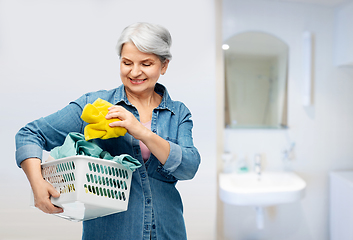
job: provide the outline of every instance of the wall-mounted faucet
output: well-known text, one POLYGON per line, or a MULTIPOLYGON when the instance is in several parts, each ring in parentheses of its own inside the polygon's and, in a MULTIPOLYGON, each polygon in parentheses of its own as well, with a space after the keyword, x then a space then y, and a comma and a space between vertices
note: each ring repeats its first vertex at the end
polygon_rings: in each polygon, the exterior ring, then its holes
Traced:
POLYGON ((257 175, 258 175, 258 179, 260 179, 261 175, 261 156, 258 154, 256 154, 254 160, 254 170, 257 175))

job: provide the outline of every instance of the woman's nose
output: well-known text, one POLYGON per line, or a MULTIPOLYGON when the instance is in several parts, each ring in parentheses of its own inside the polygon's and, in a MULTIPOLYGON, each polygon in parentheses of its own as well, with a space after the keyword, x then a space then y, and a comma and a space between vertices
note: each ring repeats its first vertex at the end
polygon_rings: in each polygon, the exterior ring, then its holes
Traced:
POLYGON ((131 74, 132 76, 136 77, 140 75, 141 75, 142 72, 139 66, 135 65, 133 67, 132 65, 131 74))

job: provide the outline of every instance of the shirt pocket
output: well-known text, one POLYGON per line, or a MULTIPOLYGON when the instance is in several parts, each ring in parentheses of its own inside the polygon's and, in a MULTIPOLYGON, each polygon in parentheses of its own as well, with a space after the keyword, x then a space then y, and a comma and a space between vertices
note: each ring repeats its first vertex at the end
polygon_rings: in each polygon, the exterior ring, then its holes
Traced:
POLYGON ((173 183, 177 181, 177 180, 174 176, 164 169, 162 164, 159 163, 156 170, 154 172, 151 177, 152 177, 159 180, 164 182, 173 183))

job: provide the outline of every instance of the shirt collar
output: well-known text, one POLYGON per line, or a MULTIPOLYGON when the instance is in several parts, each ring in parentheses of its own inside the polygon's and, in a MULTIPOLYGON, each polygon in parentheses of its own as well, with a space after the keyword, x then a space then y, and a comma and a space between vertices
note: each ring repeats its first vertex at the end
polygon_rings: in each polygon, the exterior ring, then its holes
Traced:
MULTIPOLYGON (((175 114, 173 102, 169 95, 169 94, 165 86, 161 85, 163 84, 156 83, 155 88, 155 92, 162 96, 162 100, 158 107, 155 109, 159 109, 163 110, 163 109, 171 111, 174 115, 175 114)), ((116 91, 114 98, 114 102, 117 104, 123 102, 127 105, 133 106, 132 105, 129 101, 126 95, 125 88, 123 84, 117 88, 116 91)))

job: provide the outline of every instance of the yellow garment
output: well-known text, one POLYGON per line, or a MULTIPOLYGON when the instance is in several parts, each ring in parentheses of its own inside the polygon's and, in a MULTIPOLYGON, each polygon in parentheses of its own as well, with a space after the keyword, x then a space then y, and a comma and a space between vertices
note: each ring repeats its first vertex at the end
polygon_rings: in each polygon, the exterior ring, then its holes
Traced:
POLYGON ((85 122, 90 123, 85 127, 84 131, 85 141, 97 138, 105 139, 114 138, 125 135, 127 131, 124 127, 109 127, 109 123, 121 120, 117 119, 110 119, 108 120, 105 118, 108 112, 109 107, 113 106, 113 104, 99 98, 92 104, 87 104, 84 108, 81 117, 85 122))

